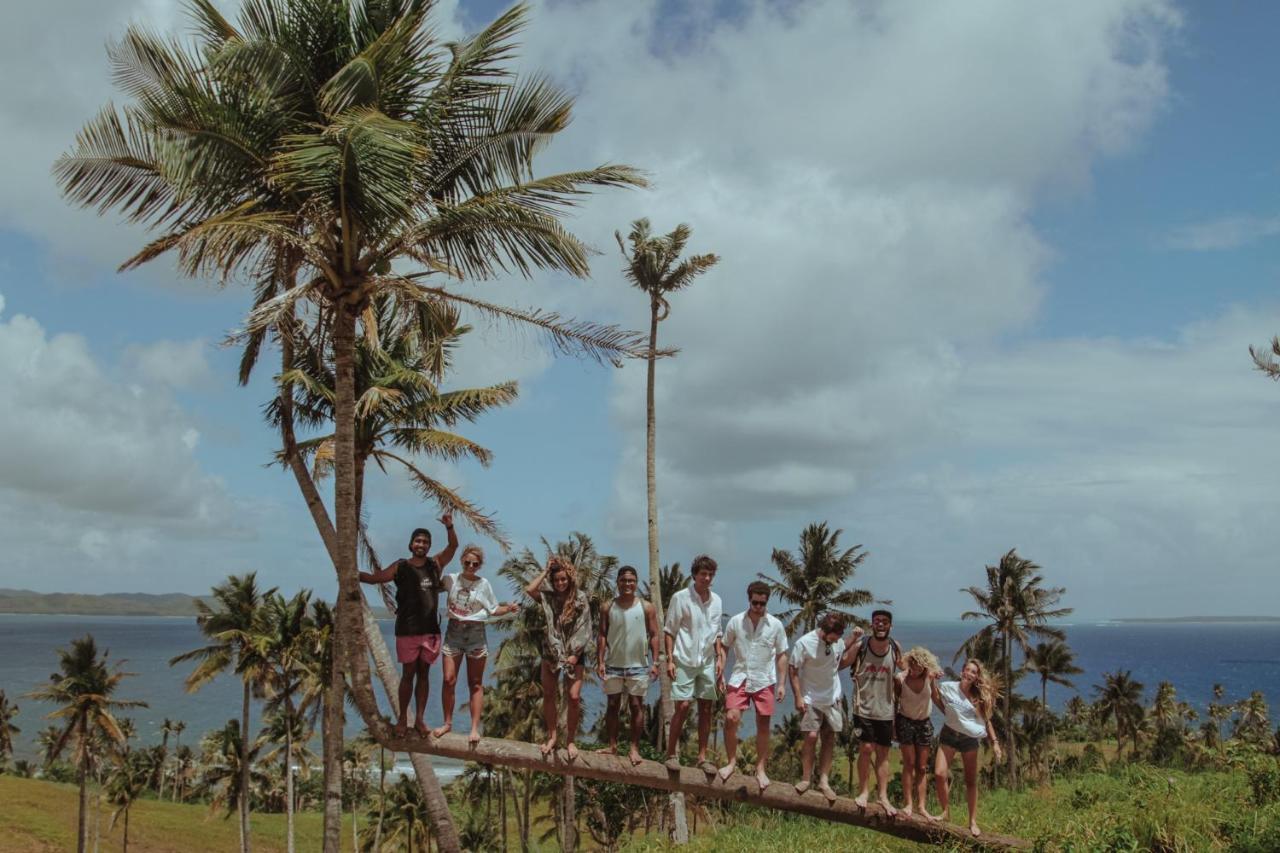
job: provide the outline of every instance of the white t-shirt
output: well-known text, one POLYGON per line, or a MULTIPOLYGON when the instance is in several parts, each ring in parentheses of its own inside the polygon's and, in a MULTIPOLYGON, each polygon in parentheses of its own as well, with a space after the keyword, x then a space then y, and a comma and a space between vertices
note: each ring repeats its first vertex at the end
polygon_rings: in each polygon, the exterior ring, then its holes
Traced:
POLYGON ((977 709, 961 690, 958 681, 945 681, 938 685, 944 708, 946 726, 964 736, 982 739, 987 735, 985 722, 977 709))
POLYGON ((676 663, 687 668, 702 668, 715 661, 715 639, 721 635, 722 606, 720 597, 714 592, 710 592, 706 601, 700 599, 691 586, 676 592, 671 599, 664 627, 664 633, 673 636, 673 658, 676 663))
POLYGON ((443 585, 448 593, 447 605, 449 618, 453 620, 466 621, 484 621, 497 609, 498 603, 489 581, 483 577, 477 577, 474 581, 470 581, 461 573, 447 573, 443 579, 443 585))
POLYGON ((794 645, 791 654, 790 665, 795 668, 799 676, 802 700, 810 705, 827 706, 838 703, 842 694, 839 676, 839 663, 846 649, 843 642, 828 644, 822 638, 818 629, 801 636, 794 645))
POLYGON ((746 693, 755 693, 777 683, 777 656, 787 654, 787 639, 785 629, 776 616, 765 613, 754 627, 746 611, 732 617, 724 630, 722 641, 728 651, 732 651, 734 656, 733 670, 728 680, 729 687, 736 688, 745 682, 746 693))

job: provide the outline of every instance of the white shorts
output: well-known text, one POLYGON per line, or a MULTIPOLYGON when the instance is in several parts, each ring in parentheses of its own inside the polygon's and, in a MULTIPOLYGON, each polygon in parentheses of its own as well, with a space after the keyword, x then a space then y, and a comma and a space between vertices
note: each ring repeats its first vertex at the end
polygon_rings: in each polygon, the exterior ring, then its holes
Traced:
POLYGON ((615 667, 606 667, 606 675, 603 688, 606 695, 612 696, 622 693, 631 696, 645 696, 648 690, 649 684, 648 669, 643 666, 621 668, 615 667))

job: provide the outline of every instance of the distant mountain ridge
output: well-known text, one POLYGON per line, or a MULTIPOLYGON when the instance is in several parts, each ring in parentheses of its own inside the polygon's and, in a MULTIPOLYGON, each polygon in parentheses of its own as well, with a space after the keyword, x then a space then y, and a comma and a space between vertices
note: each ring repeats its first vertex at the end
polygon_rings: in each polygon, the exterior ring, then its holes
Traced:
MULTIPOLYGON (((193 617, 197 614, 196 601, 212 601, 210 596, 195 596, 182 593, 118 593, 96 594, 66 593, 40 593, 29 590, 0 588, 0 613, 103 616, 168 616, 193 617)), ((377 619, 387 619, 389 615, 382 607, 373 607, 372 611, 377 619)))
POLYGON ((196 616, 195 602, 203 597, 179 593, 120 593, 96 594, 68 593, 40 593, 28 590, 0 588, 0 612, 34 614, 150 616, 196 616))

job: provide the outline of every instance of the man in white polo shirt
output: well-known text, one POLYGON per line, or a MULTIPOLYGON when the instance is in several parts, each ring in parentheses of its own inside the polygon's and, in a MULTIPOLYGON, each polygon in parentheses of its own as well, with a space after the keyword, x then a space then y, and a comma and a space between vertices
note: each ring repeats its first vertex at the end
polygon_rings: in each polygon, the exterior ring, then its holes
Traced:
POLYGON ((829 783, 829 775, 833 761, 835 734, 843 729, 844 722, 840 707, 841 689, 838 671, 852 663, 862 631, 856 627, 848 640, 841 642, 847 620, 842 613, 827 613, 818 621, 818 628, 800 637, 793 647, 790 658, 790 674, 797 712, 801 715, 800 729, 805 734, 802 746, 802 778, 795 786, 797 792, 804 795, 810 788, 814 763, 815 745, 821 736, 821 748, 819 760, 819 789, 828 800, 835 801, 836 795, 829 783))
POLYGON ((697 762, 707 773, 714 773, 716 768, 707 761, 707 751, 714 711, 713 704, 717 697, 716 687, 721 677, 718 648, 721 637, 722 604, 720 597, 710 589, 717 569, 717 563, 708 555, 698 555, 691 564, 692 586, 674 593, 667 612, 664 630, 668 674, 672 684, 671 694, 675 704, 667 745, 666 766, 675 772, 680 768, 678 750, 683 726, 693 699, 698 701, 698 745, 697 762))
POLYGON ((719 779, 726 782, 735 770, 738 744, 737 733, 742 714, 750 706, 755 710, 757 752, 756 777, 761 793, 771 784, 766 772, 769 749, 770 722, 776 703, 784 700, 788 654, 786 632, 781 622, 767 611, 770 590, 766 582, 754 581, 747 588, 749 609, 732 617, 725 628, 720 646, 721 659, 719 667, 722 674, 725 668, 724 655, 731 649, 734 655, 734 664, 726 690, 723 681, 720 686, 726 697, 725 741, 728 762, 718 770, 719 779))

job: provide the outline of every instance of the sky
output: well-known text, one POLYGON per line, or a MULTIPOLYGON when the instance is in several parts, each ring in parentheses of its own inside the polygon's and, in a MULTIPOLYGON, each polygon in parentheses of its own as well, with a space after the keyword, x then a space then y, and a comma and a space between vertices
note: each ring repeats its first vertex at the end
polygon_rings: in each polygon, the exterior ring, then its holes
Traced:
MULTIPOLYGON (((586 282, 550 275, 458 285, 487 299, 635 329, 647 327, 647 300, 625 281, 613 233, 646 216, 659 233, 688 222, 691 252, 717 252, 722 262, 675 298, 659 339, 680 353, 658 365, 658 484, 663 563, 715 555, 727 609, 737 610, 775 548, 796 551, 803 527, 823 520, 868 553, 853 583, 892 603, 900 618, 957 618, 987 566, 1011 549, 1036 562, 1079 619, 1169 615, 1247 615, 1280 611, 1273 567, 1280 541, 1268 504, 1280 461, 1280 390, 1254 369, 1248 351, 1280 333, 1280 190, 1273 91, 1280 60, 1268 38, 1280 22, 1274 4, 1104 0, 1067 4, 722 0, 534 1, 518 64, 522 73, 545 73, 577 96, 574 121, 537 162, 543 174, 613 162, 645 169, 650 188, 593 195, 568 224, 599 251, 586 282)), ((49 167, 101 105, 127 99, 112 87, 104 46, 132 21, 179 35, 187 25, 180 5, 166 0, 67 0, 57 29, 34 6, 14 8, 0 44, 0 454, 0 586, 49 591, 203 592, 229 574, 256 570, 267 584, 332 592, 332 572, 291 477, 268 465, 276 439, 260 415, 273 387, 268 367, 239 388, 236 351, 220 344, 250 304, 245 287, 182 279, 167 257, 124 275, 115 270, 147 237, 141 230, 65 203, 49 167)), ((492 467, 426 462, 429 470, 495 513, 518 548, 583 532, 620 561, 646 566, 643 362, 616 369, 553 354, 538 337, 477 319, 450 383, 455 387, 517 379, 520 399, 466 431, 496 454, 492 467)), ((403 477, 373 473, 367 488, 372 536, 384 557, 402 554, 413 526, 440 526, 403 477)), ((446 39, 476 31, 503 4, 441 1, 436 20, 446 39)))

